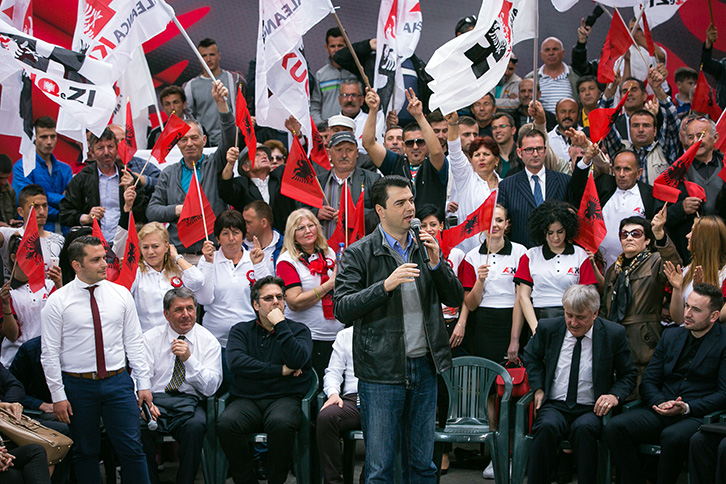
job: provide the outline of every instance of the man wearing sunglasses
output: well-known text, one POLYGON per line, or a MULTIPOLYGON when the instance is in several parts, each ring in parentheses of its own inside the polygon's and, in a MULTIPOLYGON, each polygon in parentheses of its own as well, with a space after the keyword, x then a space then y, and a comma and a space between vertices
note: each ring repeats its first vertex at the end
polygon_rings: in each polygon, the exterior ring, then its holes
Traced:
POLYGON ((231 401, 221 415, 217 424, 217 432, 221 446, 228 459, 233 480, 238 484, 256 481, 249 436, 258 432, 267 432, 268 454, 268 479, 271 484, 283 484, 291 464, 295 434, 300 425, 302 411, 301 400, 310 387, 312 344, 310 329, 303 324, 284 318, 284 280, 267 275, 252 286, 250 296, 257 320, 237 323, 230 331, 226 350, 228 364, 233 376, 230 391, 231 401))

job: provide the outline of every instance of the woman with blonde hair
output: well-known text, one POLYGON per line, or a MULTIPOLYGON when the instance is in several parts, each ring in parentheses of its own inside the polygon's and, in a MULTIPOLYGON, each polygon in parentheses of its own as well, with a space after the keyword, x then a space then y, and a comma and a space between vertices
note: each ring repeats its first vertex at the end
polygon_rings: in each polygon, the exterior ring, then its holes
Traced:
POLYGON ((724 283, 726 279, 726 224, 720 217, 712 215, 695 218, 691 232, 686 237, 688 243, 687 247, 692 257, 690 264, 681 270, 681 266, 675 266, 667 261, 664 269, 673 290, 670 306, 670 310, 673 321, 680 324, 684 322, 684 304, 688 296, 693 290, 693 284, 704 283, 716 285, 726 294, 726 287, 724 283))
POLYGON ((195 292, 202 287, 204 280, 201 271, 187 261, 177 251, 174 245, 169 243, 169 235, 163 225, 158 222, 150 222, 142 227, 138 234, 140 258, 136 277, 131 288, 131 292, 135 302, 141 326, 144 332, 156 326, 166 324, 161 301, 168 290, 182 285, 195 292))
POLYGON ((307 325, 311 332, 313 343, 312 365, 321 380, 330 358, 333 343, 338 332, 343 329, 343 324, 336 320, 333 315, 332 297, 337 269, 335 251, 329 247, 323 234, 321 224, 312 212, 306 209, 297 209, 287 218, 283 250, 278 259, 276 273, 284 280, 286 302, 289 309, 286 314, 293 320, 307 325))

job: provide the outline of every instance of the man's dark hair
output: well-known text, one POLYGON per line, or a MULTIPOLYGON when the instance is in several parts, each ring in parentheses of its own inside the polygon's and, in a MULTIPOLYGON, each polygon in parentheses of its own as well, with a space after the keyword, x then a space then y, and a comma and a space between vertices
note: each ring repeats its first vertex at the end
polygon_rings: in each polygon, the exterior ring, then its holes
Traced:
POLYGON ((387 188, 390 187, 411 188, 411 182, 406 178, 399 175, 387 175, 377 180, 370 188, 370 197, 371 205, 375 209, 376 204, 386 208, 388 196, 387 188))
POLYGON ((95 145, 98 141, 105 140, 109 140, 113 141, 114 145, 117 146, 117 140, 115 135, 110 127, 106 127, 99 138, 95 134, 91 133, 89 143, 91 149, 93 149, 95 145))
POLYGON ((338 27, 334 27, 327 30, 325 38, 326 45, 327 43, 329 38, 334 37, 332 38, 343 37, 343 35, 341 31, 338 27))
POLYGON ((560 201, 547 200, 530 213, 528 220, 529 232, 535 246, 546 244, 546 233, 552 224, 558 222, 562 225, 565 231, 566 241, 571 242, 577 236, 578 230, 578 217, 577 213, 570 204, 560 201))
POLYGON ((48 197, 43 187, 37 184, 29 184, 24 187, 20 192, 18 196, 18 202, 19 206, 23 206, 29 197, 34 197, 40 195, 48 197))
POLYGON ((492 122, 493 122, 498 119, 502 118, 506 118, 510 125, 514 127, 516 127, 516 125, 513 117, 508 113, 501 111, 496 111, 492 116, 492 122))
POLYGON ((44 128, 48 129, 52 128, 56 128, 56 121, 52 118, 48 116, 42 116, 35 120, 34 124, 34 128, 44 128))
POLYGON ((184 91, 180 86, 175 85, 171 85, 164 88, 161 92, 159 96, 160 101, 163 103, 163 100, 167 97, 174 94, 179 95, 183 103, 186 103, 187 99, 186 100, 186 95, 184 91))
POLYGON ((649 111, 644 109, 641 109, 631 114, 630 119, 635 116, 647 116, 651 118, 653 122, 653 126, 656 127, 657 125, 657 121, 656 117, 653 113, 649 111))
POLYGON ((200 41, 199 42, 197 47, 200 48, 206 48, 217 44, 215 40, 210 38, 205 38, 200 41))
POLYGON ((576 92, 579 98, 579 89, 581 85, 587 82, 595 82, 597 86, 600 91, 603 91, 603 85, 598 82, 596 77, 591 75, 587 75, 589 76, 584 76, 579 78, 576 83, 576 92))
POLYGON ((405 135, 406 133, 416 131, 422 131, 420 126, 417 122, 413 122, 408 124, 403 128, 402 135, 406 136, 405 135))
POLYGON ((674 82, 682 82, 690 79, 696 81, 697 81, 698 77, 698 73, 693 69, 689 67, 681 67, 676 70, 674 76, 674 82))
POLYGON ((327 120, 324 120, 316 124, 316 127, 319 132, 324 132, 328 130, 329 129, 329 125, 327 120))
POLYGON ((640 226, 643 230, 644 234, 644 238, 649 240, 648 248, 652 251, 656 251, 655 238, 651 225, 651 222, 644 218, 639 216, 633 216, 622 219, 619 226, 619 231, 622 231, 624 226, 629 224, 634 225, 640 226))
POLYGON ((417 206, 416 212, 416 216, 422 221, 428 217, 434 215, 441 225, 445 220, 443 212, 440 208, 432 204, 428 203, 423 205, 419 209, 417 206))
POLYGON ((528 130, 521 130, 519 135, 518 142, 518 147, 521 148, 524 139, 529 138, 537 137, 541 138, 546 146, 546 135, 541 131, 535 128, 532 128, 528 130))
POLYGON ((219 239, 221 232, 226 228, 235 228, 240 230, 244 235, 246 226, 242 214, 236 210, 225 210, 217 216, 214 225, 214 234, 217 239, 219 239))
POLYGON ((439 109, 436 109, 427 115, 426 117, 429 124, 437 123, 446 121, 444 117, 439 109))
POLYGON ((708 308, 710 312, 716 311, 720 311, 724 303, 724 297, 720 288, 712 284, 698 283, 693 286, 693 292, 699 295, 709 297, 709 304, 708 308))
MULTIPOLYGON (((483 97, 489 97, 492 103, 492 107, 496 107, 496 100, 494 96, 491 92, 487 92, 483 97)), ((473 106, 474 103, 473 102, 471 106, 473 106)), ((481 98, 480 98, 478 99, 483 99, 481 98)))
POLYGON ((622 148, 616 152, 612 158, 613 167, 618 156, 622 154, 626 154, 627 153, 632 154, 636 161, 637 165, 638 168, 642 167, 642 164, 640 159, 636 152, 633 149, 629 148, 622 148))
POLYGON ((386 136, 388 132, 392 130, 397 129, 403 130, 403 128, 401 126, 397 125, 393 125, 386 128, 385 132, 386 136))
POLYGON ((254 210, 257 217, 261 219, 266 219, 271 227, 273 223, 273 213, 270 205, 262 200, 254 200, 246 205, 243 211, 250 209, 254 210))
POLYGON ((91 236, 82 236, 75 239, 68 248, 68 257, 70 261, 75 261, 82 263, 83 259, 85 256, 85 248, 88 246, 102 246, 102 242, 99 238, 91 236))
POLYGON ((467 116, 462 116, 460 117, 459 118, 459 123, 460 125, 469 126, 473 126, 477 125, 478 126, 476 121, 473 117, 467 116))
POLYGON ((641 91, 645 92, 646 88, 645 82, 641 80, 631 76, 632 77, 628 77, 621 82, 621 89, 622 91, 622 87, 626 82, 633 81, 637 82, 641 91))
POLYGON ((193 291, 188 288, 182 286, 173 288, 166 292, 163 299, 163 310, 168 312, 174 299, 192 299, 196 309, 197 304, 197 300, 195 295, 193 291))
POLYGON ((283 279, 279 277, 271 276, 266 276, 261 279, 257 280, 251 288, 250 293, 251 302, 259 301, 259 295, 261 290, 265 285, 272 284, 276 285, 280 287, 284 297, 285 291, 285 283, 283 279))
POLYGON ((8 243, 8 247, 9 255, 16 256, 21 242, 22 240, 22 236, 16 232, 9 238, 8 243))
POLYGON ((13 168, 13 164, 11 159, 8 155, 4 154, 0 154, 0 173, 6 173, 8 174, 12 172, 13 168))

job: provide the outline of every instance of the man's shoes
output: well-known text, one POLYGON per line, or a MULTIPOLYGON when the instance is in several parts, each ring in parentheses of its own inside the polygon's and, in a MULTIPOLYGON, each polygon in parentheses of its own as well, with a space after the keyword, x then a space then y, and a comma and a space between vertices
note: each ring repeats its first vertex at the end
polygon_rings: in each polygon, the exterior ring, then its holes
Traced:
POLYGON ((258 481, 267 480, 267 472, 265 463, 263 459, 257 458, 255 461, 255 471, 256 477, 258 481))
POLYGON ((483 470, 482 477, 485 479, 494 479, 495 475, 494 474, 493 465, 493 461, 490 461, 490 462, 484 471, 483 470))
POLYGON ((566 484, 571 482, 573 478, 573 460, 574 460, 572 452, 562 452, 559 456, 559 464, 557 474, 555 480, 559 484, 566 484))

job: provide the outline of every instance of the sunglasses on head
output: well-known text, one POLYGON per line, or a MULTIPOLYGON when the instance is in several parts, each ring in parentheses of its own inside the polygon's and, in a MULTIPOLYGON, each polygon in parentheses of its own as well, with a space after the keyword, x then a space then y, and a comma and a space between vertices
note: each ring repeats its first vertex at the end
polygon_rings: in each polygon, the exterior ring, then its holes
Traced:
POLYGON ((421 138, 417 138, 415 139, 411 139, 407 140, 404 142, 406 146, 410 148, 414 146, 414 144, 419 145, 417 146, 422 146, 425 144, 425 140, 421 138))
POLYGON ((630 236, 634 239, 638 239, 644 236, 644 231, 641 229, 635 229, 630 231, 622 230, 620 231, 619 236, 621 240, 627 239, 629 235, 630 236))

